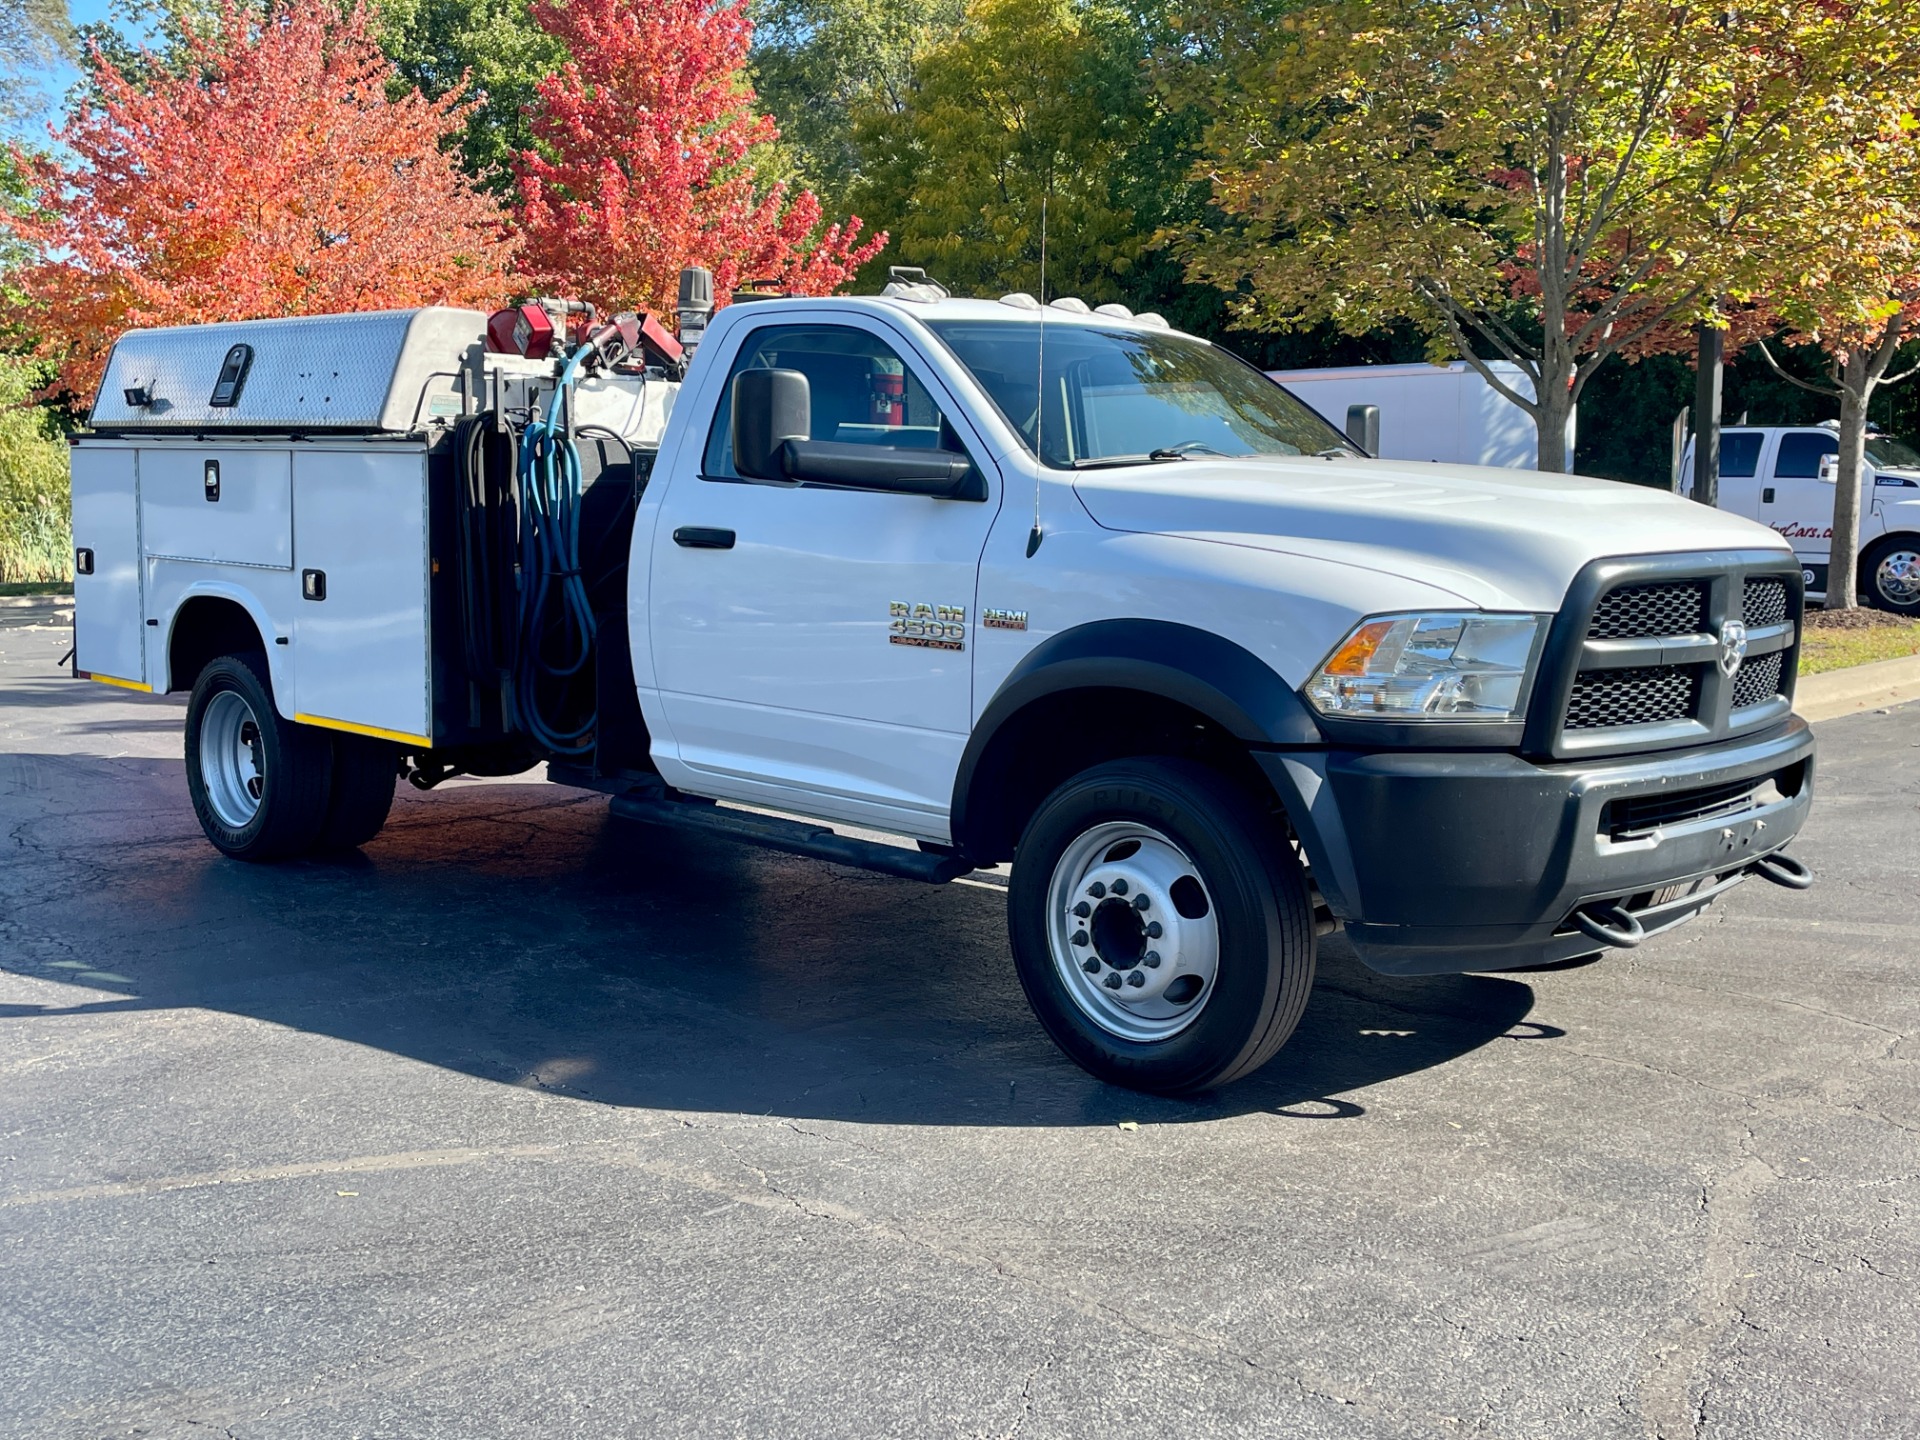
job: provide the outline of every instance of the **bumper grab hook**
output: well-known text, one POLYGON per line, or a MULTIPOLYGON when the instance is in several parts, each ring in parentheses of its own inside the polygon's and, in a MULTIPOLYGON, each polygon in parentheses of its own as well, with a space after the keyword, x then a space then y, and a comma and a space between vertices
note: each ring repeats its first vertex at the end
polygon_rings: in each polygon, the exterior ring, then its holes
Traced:
POLYGON ((1610 903, 1583 908, 1575 912, 1571 918, 1576 927, 1591 939, 1620 948, 1632 948, 1638 946, 1647 936, 1639 920, 1617 904, 1610 903))
POLYGON ((1752 871, 1763 878, 1783 887, 1793 890, 1807 890, 1814 882, 1813 872, 1805 864, 1783 852, 1774 852, 1755 861, 1751 867, 1752 871))

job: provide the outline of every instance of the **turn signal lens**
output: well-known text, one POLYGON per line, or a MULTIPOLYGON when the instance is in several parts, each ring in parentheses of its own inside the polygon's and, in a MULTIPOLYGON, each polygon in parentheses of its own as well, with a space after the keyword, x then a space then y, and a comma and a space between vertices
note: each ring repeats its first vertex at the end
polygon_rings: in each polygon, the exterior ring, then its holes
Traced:
POLYGON ((1369 662, 1393 630, 1395 621, 1387 620, 1364 623, 1345 641, 1323 667, 1323 673, 1336 676, 1362 676, 1366 674, 1369 662))
POLYGON ((1445 720, 1516 721, 1523 718, 1546 617, 1530 615, 1443 612, 1382 617, 1359 624, 1309 680, 1304 692, 1316 709, 1328 716, 1401 720, 1445 720))

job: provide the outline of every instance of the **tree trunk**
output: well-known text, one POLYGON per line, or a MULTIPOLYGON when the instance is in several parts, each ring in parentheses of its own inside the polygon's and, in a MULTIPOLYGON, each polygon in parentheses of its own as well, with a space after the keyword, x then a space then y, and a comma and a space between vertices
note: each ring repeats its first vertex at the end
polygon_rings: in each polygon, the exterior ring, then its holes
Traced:
POLYGON ((1849 609, 1855 606, 1861 487, 1868 406, 1872 391, 1869 357, 1857 348, 1842 366, 1838 466, 1825 605, 1826 610, 1849 609))
POLYGON ((1537 468, 1542 472, 1565 473, 1571 469, 1566 437, 1568 425, 1574 407, 1567 375, 1555 375, 1550 372, 1544 374, 1534 416, 1537 428, 1537 468))

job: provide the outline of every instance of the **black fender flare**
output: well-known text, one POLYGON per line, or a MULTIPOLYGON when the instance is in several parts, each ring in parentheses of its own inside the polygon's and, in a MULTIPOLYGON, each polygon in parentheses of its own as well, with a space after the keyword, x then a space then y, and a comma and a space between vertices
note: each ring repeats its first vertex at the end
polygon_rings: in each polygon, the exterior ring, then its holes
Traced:
POLYGON ((1054 635, 1030 651, 1005 678, 975 723, 956 775, 951 813, 954 842, 965 849, 973 814, 978 814, 977 777, 998 733, 1011 718, 1036 701, 1067 691, 1091 689, 1136 690, 1174 701, 1207 717, 1236 739, 1256 748, 1320 748, 1327 742, 1302 698, 1273 668, 1240 645, 1211 632, 1175 622, 1144 619, 1114 619, 1087 623, 1054 635))

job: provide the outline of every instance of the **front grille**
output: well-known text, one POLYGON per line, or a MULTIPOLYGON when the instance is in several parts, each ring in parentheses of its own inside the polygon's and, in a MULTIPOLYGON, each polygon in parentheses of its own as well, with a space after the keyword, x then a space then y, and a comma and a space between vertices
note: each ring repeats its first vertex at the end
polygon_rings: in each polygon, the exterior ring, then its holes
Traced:
POLYGON ((1783 623, 1788 617, 1788 589, 1783 579, 1765 577, 1752 577, 1745 581, 1743 593, 1743 623, 1750 628, 1768 627, 1783 623))
POLYGON ((1691 718, 1697 713, 1700 684, 1699 667, 1645 667, 1628 669, 1585 671, 1577 675, 1569 700, 1564 726, 1568 731, 1608 728, 1691 718))
POLYGON ((1732 817, 1754 808, 1763 779, 1748 778, 1676 793, 1665 793, 1614 801, 1605 806, 1601 827, 1615 840, 1632 839, 1662 827, 1713 818, 1732 817))
POLYGON ((1747 661, 1735 675, 1732 690, 1731 708, 1737 710, 1767 701, 1780 693, 1784 652, 1775 652, 1747 661))
POLYGON ((1589 629, 1590 639, 1626 639, 1685 635, 1699 632, 1706 628, 1708 585, 1697 580, 1623 587, 1608 594, 1596 605, 1589 629))

